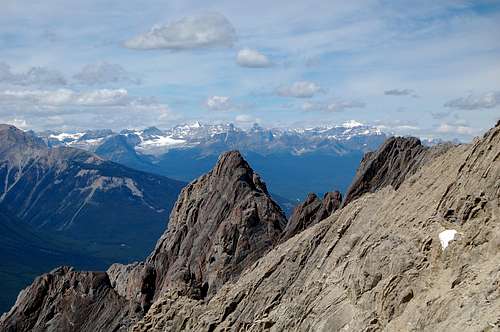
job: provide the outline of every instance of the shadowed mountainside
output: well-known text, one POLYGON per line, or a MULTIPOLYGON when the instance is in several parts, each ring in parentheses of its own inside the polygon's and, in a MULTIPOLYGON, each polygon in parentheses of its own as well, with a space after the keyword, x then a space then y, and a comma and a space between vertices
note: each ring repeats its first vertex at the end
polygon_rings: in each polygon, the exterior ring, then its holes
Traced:
POLYGON ((103 256, 109 259, 141 259, 153 247, 154 241, 164 230, 165 222, 177 196, 184 184, 164 177, 133 170, 115 163, 106 161, 86 151, 66 147, 48 148, 43 141, 32 133, 22 131, 12 126, 0 125, 0 203, 16 215, 15 216, 35 229, 54 232, 81 241, 85 241, 103 256))

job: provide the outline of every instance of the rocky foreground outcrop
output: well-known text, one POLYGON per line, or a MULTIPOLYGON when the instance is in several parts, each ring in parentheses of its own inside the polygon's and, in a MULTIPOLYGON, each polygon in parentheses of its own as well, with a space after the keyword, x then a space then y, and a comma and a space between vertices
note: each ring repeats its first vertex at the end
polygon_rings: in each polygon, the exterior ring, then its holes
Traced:
POLYGON ((11 312, 5 315, 0 322, 0 331, 112 331, 111 326, 119 328, 123 324, 130 324, 127 302, 113 290, 106 272, 77 272, 68 267, 61 267, 36 279, 34 283, 20 293, 18 302, 11 312), (15 316, 15 322, 11 321, 15 316))
POLYGON ((393 141, 365 160, 363 174, 369 175, 362 183, 377 184, 341 209, 339 194, 322 201, 312 196, 296 211, 295 222, 286 227, 282 212, 269 197, 266 187, 237 152, 224 154, 214 169, 184 189, 172 213, 169 229, 159 241, 154 251, 145 262, 129 265, 113 265, 106 274, 78 273, 63 268, 63 277, 56 271, 38 278, 33 285, 22 293, 13 309, 0 320, 0 329, 9 331, 46 330, 72 322, 73 331, 363 331, 490 331, 500 329, 500 124, 472 143, 429 152, 414 142, 393 141), (333 214, 320 221, 323 211, 332 209, 333 214), (294 235, 282 243, 286 228, 294 235))
POLYGON ((457 146, 423 165, 414 175, 406 177, 397 190, 389 185, 373 194, 365 194, 331 216, 278 246, 244 272, 237 282, 226 284, 210 301, 198 301, 172 293, 165 293, 156 301, 142 320, 133 327, 132 331, 238 331, 378 331, 491 331, 500 329, 500 123, 482 138, 469 145, 457 146))

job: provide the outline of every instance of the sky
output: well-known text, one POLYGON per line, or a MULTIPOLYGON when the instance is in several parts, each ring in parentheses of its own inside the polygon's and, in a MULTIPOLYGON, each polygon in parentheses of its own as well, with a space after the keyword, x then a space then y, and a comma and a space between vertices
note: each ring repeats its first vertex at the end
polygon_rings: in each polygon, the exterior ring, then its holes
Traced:
POLYGON ((257 122, 266 127, 308 127, 334 124, 354 120, 398 134, 468 140, 493 126, 500 116, 500 1, 423 0, 305 1, 277 1, 106 0, 0 0, 0 122, 10 123, 24 129, 67 131, 104 128, 118 129, 154 126, 161 128, 198 120, 206 123, 231 122, 244 127, 257 122))

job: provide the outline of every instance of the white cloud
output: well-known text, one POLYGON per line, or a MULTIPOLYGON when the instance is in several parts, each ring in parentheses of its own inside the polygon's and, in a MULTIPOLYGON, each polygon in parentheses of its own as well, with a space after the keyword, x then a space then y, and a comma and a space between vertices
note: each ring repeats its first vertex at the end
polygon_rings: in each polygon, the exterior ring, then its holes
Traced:
POLYGON ((112 83, 117 83, 126 82, 136 84, 140 84, 140 80, 134 77, 129 73, 121 66, 117 64, 113 64, 106 62, 97 62, 99 63, 85 65, 80 72, 73 76, 75 80, 82 84, 89 85, 94 85, 112 83))
POLYGON ((469 94, 468 96, 455 99, 451 100, 444 104, 445 107, 461 110, 472 110, 489 109, 494 108, 500 105, 500 91, 495 92, 490 92, 479 95, 469 94))
POLYGON ((32 67, 25 72, 19 73, 14 73, 8 64, 0 62, 0 83, 11 85, 26 86, 62 86, 67 84, 67 82, 63 75, 58 71, 49 69, 45 67, 32 67))
POLYGON ((234 28, 227 18, 218 13, 211 13, 198 16, 185 17, 179 20, 163 25, 155 26, 149 31, 126 41, 124 45, 128 48, 135 49, 164 49, 177 50, 201 48, 214 47, 231 47, 236 39, 236 33, 234 28))
POLYGON ((278 95, 287 97, 304 98, 310 98, 314 96, 314 95, 322 90, 320 86, 313 82, 305 81, 298 81, 288 86, 282 87, 277 90, 278 95))
POLYGON ((444 134, 452 134, 469 135, 473 135, 477 132, 474 129, 465 125, 453 124, 443 123, 435 130, 439 133, 444 134))
POLYGON ((229 111, 234 109, 234 105, 233 105, 231 100, 230 97, 226 96, 209 96, 205 102, 205 105, 208 109, 216 111, 229 111))
POLYGON ((245 48, 238 52, 236 60, 237 64, 243 67, 256 68, 260 68, 269 67, 273 65, 269 58, 265 55, 256 50, 245 48))

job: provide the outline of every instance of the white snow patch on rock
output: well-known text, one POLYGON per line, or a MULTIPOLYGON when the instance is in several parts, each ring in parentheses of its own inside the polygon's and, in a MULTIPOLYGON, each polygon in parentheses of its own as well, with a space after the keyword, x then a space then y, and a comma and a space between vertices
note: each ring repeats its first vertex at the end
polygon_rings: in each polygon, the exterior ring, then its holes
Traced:
POLYGON ((70 140, 77 140, 83 136, 85 134, 83 133, 76 133, 72 134, 68 133, 62 133, 58 134, 53 134, 48 137, 55 139, 59 141, 70 140))
POLYGON ((442 250, 445 250, 450 242, 454 240, 457 233, 457 231, 453 229, 447 229, 449 230, 445 230, 439 233, 439 237, 442 248, 442 250))

